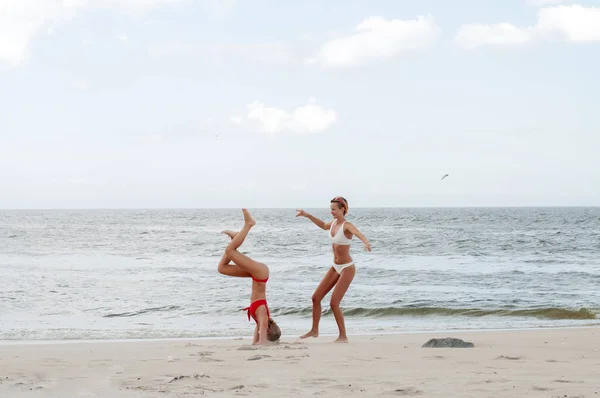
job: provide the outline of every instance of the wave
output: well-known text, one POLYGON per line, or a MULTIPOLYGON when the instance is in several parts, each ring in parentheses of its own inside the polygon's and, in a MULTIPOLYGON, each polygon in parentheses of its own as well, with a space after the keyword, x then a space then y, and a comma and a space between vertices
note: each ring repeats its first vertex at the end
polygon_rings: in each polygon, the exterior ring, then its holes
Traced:
MULTIPOLYGON (((359 308, 343 308, 344 316, 383 317, 408 316, 453 316, 476 317, 492 316, 513 317, 527 317, 558 320, 585 320, 596 319, 600 309, 592 309, 582 308, 578 310, 552 307, 544 308, 510 310, 506 309, 459 308, 429 307, 393 307, 371 308, 357 307, 359 308)), ((308 307, 304 308, 285 308, 271 311, 278 315, 294 315, 305 316, 311 314, 313 308, 308 307)), ((328 309, 322 314, 326 315, 332 312, 328 309)))
MULTIPOLYGON (((523 317, 553 320, 591 320, 598 319, 599 309, 582 308, 578 309, 553 307, 522 309, 501 309, 467 308, 429 307, 425 306, 419 307, 392 307, 367 308, 363 307, 343 308, 344 315, 348 317, 363 317, 372 318, 395 317, 424 317, 428 316, 465 317, 483 317, 487 316, 504 317, 523 317)), ((147 308, 135 311, 119 313, 111 313, 102 316, 106 318, 125 317, 134 317, 150 313, 178 311, 181 307, 173 305, 168 306, 147 308)), ((286 308, 271 308, 271 313, 275 316, 310 316, 312 312, 312 307, 288 307, 286 308)), ((322 315, 330 315, 332 311, 328 307, 322 315)), ((236 309, 236 313, 240 310, 236 309)))
POLYGON ((138 311, 119 313, 107 314, 102 317, 108 318, 119 317, 131 317, 145 314, 155 312, 159 312, 174 311, 180 309, 180 306, 170 305, 171 306, 156 307, 143 309, 138 311))

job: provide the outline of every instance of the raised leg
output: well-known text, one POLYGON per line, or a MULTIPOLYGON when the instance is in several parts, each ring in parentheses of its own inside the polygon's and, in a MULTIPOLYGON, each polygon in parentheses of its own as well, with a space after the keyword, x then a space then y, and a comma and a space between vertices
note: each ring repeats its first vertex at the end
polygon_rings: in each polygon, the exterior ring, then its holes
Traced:
POLYGON ((235 277, 251 277, 250 273, 245 270, 241 268, 237 264, 231 263, 230 257, 226 254, 224 254, 221 259, 218 265, 218 272, 224 275, 235 277))
POLYGON ((269 272, 268 267, 264 264, 256 261, 241 253, 237 250, 243 243, 250 230, 256 223, 249 213, 246 209, 242 209, 244 217, 244 226, 237 234, 235 233, 228 234, 232 239, 225 251, 225 255, 227 256, 240 268, 256 278, 262 279, 269 276, 269 272))
POLYGON ((225 231, 232 239, 228 246, 226 250, 235 250, 242 245, 251 228, 256 225, 256 221, 252 218, 247 209, 242 209, 243 214, 244 218, 244 226, 238 233, 234 233, 231 231, 225 231))
MULTIPOLYGON (((251 277, 250 273, 241 268, 236 264, 231 262, 231 258, 226 254, 224 254, 221 259, 218 265, 218 272, 224 275, 235 277, 251 277)), ((221 233, 227 234, 232 240, 238 233, 230 230, 226 230, 221 233)))
POLYGON ((235 236, 239 233, 231 230, 225 230, 221 233, 228 235, 231 239, 235 238, 235 236))
POLYGON ((318 337, 319 333, 319 325, 322 311, 321 302, 324 297, 335 285, 339 278, 339 274, 331 266, 316 289, 312 296, 312 327, 310 331, 299 337, 303 339, 310 337, 318 337))
POLYGON ((342 271, 337 284, 332 294, 330 303, 331 309, 334 315, 339 331, 339 337, 333 342, 349 342, 346 333, 345 323, 343 314, 340 308, 340 304, 355 275, 355 266, 353 265, 343 270, 342 271))

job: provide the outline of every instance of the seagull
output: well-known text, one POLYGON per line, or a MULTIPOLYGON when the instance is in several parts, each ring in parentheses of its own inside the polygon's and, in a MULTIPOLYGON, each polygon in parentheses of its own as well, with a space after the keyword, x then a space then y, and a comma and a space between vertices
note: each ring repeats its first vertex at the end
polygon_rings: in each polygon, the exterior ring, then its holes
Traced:
POLYGON ((441 179, 442 180, 447 177, 449 176, 449 174, 445 174, 441 179))

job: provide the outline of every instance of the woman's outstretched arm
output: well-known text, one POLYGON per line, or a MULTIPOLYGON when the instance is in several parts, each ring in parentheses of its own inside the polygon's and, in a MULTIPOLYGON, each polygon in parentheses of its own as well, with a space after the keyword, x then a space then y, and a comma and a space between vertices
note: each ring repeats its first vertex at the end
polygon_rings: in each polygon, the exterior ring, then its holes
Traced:
POLYGON ((370 243, 366 237, 358 230, 358 228, 351 223, 350 222, 346 222, 346 226, 347 230, 357 237, 364 243, 366 251, 371 252, 371 247, 370 243))
POLYGON ((331 222, 327 223, 315 217, 301 209, 297 209, 298 213, 296 217, 302 216, 307 218, 320 228, 324 230, 328 230, 330 228, 331 224, 331 222))

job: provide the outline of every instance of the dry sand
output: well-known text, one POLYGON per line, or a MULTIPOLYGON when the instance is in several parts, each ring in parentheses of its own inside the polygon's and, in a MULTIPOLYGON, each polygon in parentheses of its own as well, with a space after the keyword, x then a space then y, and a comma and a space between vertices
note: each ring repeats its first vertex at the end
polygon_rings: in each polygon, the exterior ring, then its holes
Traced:
POLYGON ((460 332, 350 337, 350 344, 331 344, 332 336, 299 341, 296 336, 283 338, 279 345, 260 348, 250 345, 250 339, 105 342, 92 343, 0 345, 0 397, 181 397, 200 396, 233 397, 241 396, 282 397, 298 396, 365 397, 391 396, 450 397, 600 397, 600 328, 493 332, 460 332), (475 348, 421 348, 422 344, 434 337, 456 337, 474 343, 475 348))

